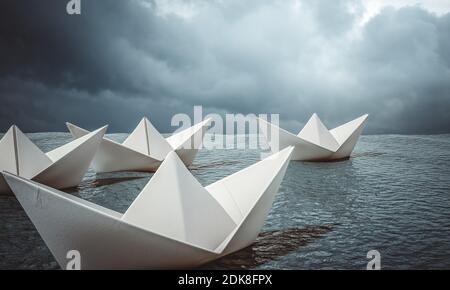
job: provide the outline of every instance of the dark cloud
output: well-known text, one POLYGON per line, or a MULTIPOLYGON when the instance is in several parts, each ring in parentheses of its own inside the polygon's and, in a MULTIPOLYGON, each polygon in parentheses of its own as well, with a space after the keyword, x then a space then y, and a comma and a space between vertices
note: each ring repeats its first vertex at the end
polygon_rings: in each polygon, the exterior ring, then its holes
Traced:
POLYGON ((386 8, 361 27, 358 23, 364 8, 357 0, 337 1, 171 1, 176 10, 161 10, 161 1, 137 0, 82 0, 82 15, 70 16, 65 13, 66 0, 4 0, 0 5, 0 100, 0 131, 4 131, 14 122, 26 131, 62 131, 66 120, 94 129, 108 122, 112 131, 128 131, 146 114, 161 130, 171 132, 170 119, 173 114, 182 112, 191 113, 193 105, 203 105, 207 112, 256 113, 280 113, 283 126, 297 131, 313 112, 317 112, 331 127, 367 112, 371 114, 366 133, 435 133, 450 132, 450 29, 450 14, 438 16, 418 7, 386 8), (187 9, 192 17, 180 17, 175 4, 187 9))

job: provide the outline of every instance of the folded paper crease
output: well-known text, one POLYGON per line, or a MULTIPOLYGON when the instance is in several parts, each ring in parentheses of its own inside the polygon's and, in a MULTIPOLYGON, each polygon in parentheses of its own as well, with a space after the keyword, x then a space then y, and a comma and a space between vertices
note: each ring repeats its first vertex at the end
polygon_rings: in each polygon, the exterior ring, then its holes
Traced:
POLYGON ((368 113, 362 116, 335 128, 330 130, 324 125, 315 112, 299 133, 295 135, 259 117, 258 121, 260 132, 265 135, 270 146, 273 152, 291 146, 295 147, 294 151, 292 155, 292 160, 313 161, 319 161, 336 160, 349 158, 361 134, 368 117, 368 113))
MULTIPOLYGON (((76 186, 80 183, 92 160, 107 129, 107 125, 86 135, 79 139, 72 141, 49 152, 45 153, 38 148, 17 126, 13 125, 6 133, 0 141, 0 171, 7 171, 32 180, 58 188, 66 188, 76 186)), ((0 177, 0 194, 10 194, 11 192, 1 176, 0 177)))
MULTIPOLYGON (((92 163, 94 171, 98 173, 120 171, 144 171, 155 172, 169 152, 175 150, 186 166, 191 165, 199 149, 204 135, 211 120, 207 119, 193 126, 176 133, 167 138, 163 137, 151 123, 148 119, 144 117, 130 135, 121 143, 116 142, 107 138, 103 139, 92 163)), ((74 138, 79 138, 89 133, 88 131, 68 122, 67 121, 66 125, 74 138)))

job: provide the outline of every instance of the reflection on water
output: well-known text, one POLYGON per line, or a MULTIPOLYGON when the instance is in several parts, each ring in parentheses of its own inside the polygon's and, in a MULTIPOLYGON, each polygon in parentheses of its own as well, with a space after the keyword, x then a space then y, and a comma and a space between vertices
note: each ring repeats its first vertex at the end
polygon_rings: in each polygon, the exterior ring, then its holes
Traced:
POLYGON ((383 155, 386 153, 380 152, 359 152, 361 153, 356 153, 352 154, 352 158, 365 157, 378 157, 383 155))
POLYGON ((322 237, 329 232, 333 230, 334 225, 330 224, 331 225, 313 226, 308 226, 304 228, 293 228, 262 232, 259 236, 254 244, 242 250, 219 259, 203 266, 200 268, 207 269, 252 269, 258 266, 284 256, 291 252, 301 250, 300 248, 322 237))
MULTIPOLYGON (((221 269, 365 269, 367 262, 366 253, 374 248, 381 253, 382 269, 449 269, 450 263, 450 135, 412 136, 390 135, 373 136, 362 136, 351 158, 340 162, 291 162, 260 236, 252 246, 203 267, 221 269)), ((14 196, 0 196, 0 269, 58 269, 57 264, 14 196)), ((89 170, 80 186, 65 191, 123 214, 151 177, 152 173, 124 172, 97 174, 89 170)), ((248 166, 260 160, 260 151, 252 149, 229 149, 225 150, 201 150, 191 168, 194 175, 203 185, 207 185, 248 166)), ((45 152, 69 141, 71 135, 63 133, 39 133, 29 135, 45 152)), ((126 138, 126 134, 113 134, 111 138, 119 141, 126 138)))
POLYGON ((146 178, 144 177, 135 176, 132 176, 128 177, 116 177, 96 179, 86 180, 81 183, 76 187, 65 189, 64 190, 65 192, 70 193, 76 193, 85 189, 91 188, 92 189, 104 186, 111 185, 122 182, 131 181, 143 178, 146 178))
POLYGON ((192 170, 202 170, 215 168, 225 166, 231 166, 235 165, 239 163, 238 161, 220 161, 218 162, 210 162, 209 164, 203 165, 193 165, 189 166, 189 169, 192 170))

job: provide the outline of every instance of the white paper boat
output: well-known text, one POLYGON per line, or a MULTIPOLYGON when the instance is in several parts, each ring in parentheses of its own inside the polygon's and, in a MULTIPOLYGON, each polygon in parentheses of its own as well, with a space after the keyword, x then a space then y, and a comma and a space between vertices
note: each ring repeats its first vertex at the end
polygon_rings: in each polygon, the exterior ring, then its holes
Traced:
POLYGON ((277 126, 259 118, 259 126, 260 130, 266 137, 271 136, 270 132, 274 132, 278 133, 278 144, 274 138, 267 138, 269 145, 273 152, 277 152, 277 148, 282 149, 291 146, 295 146, 291 159, 305 161, 319 161, 336 160, 349 158, 360 136, 369 114, 366 114, 331 130, 328 130, 316 114, 313 114, 307 123, 297 136, 277 126))
MULTIPOLYGON (((81 181, 91 162, 96 152, 107 129, 107 125, 76 140, 70 142, 47 153, 41 151, 17 126, 13 125, 7 132, 0 141, 0 171, 7 171, 55 188, 65 188, 77 186, 81 181)), ((13 194, 4 180, 0 175, 0 194, 13 194)))
MULTIPOLYGON (((135 129, 122 144, 116 142, 104 137, 99 149, 93 160, 92 165, 96 173, 120 171, 145 171, 154 172, 159 166, 169 152, 174 151, 178 154, 186 166, 190 166, 195 158, 211 119, 208 119, 175 134, 165 139, 154 127, 147 118, 143 118, 135 129)), ((69 130, 74 138, 80 138, 90 132, 70 123, 66 123, 69 130)))
POLYGON ((162 269, 195 267, 246 247, 253 243, 260 231, 268 214, 286 170, 293 147, 289 147, 255 164, 205 187, 197 181, 174 152, 170 152, 154 175, 125 213, 121 214, 79 198, 12 174, 4 172, 4 176, 22 206, 61 267, 65 269, 68 262, 66 256, 69 251, 76 250, 81 254, 81 269, 162 269))

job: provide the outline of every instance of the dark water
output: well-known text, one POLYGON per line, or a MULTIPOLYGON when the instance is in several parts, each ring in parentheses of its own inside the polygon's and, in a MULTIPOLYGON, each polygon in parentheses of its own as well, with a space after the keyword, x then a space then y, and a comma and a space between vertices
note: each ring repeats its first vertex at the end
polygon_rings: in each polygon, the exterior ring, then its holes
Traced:
MULTIPOLYGON (((205 266, 209 269, 236 269, 240 268, 261 269, 365 269, 368 260, 365 256, 369 250, 376 249, 381 253, 381 268, 386 269, 449 269, 450 263, 450 135, 419 136, 379 135, 375 136, 362 136, 351 160, 329 163, 291 162, 275 202, 261 234, 253 246, 205 266)), ((0 196, 0 269, 58 269, 57 264, 14 197, 0 196)), ((79 188, 65 190, 76 195, 117 211, 124 212, 152 175, 145 173, 120 173, 96 175, 90 170, 79 188)), ((192 171, 202 184, 206 185, 260 160, 260 150, 200 150, 192 171)), ((39 133, 29 135, 45 152, 70 140, 68 133, 39 133)), ((125 134, 111 135, 115 140, 124 140, 125 134)))

